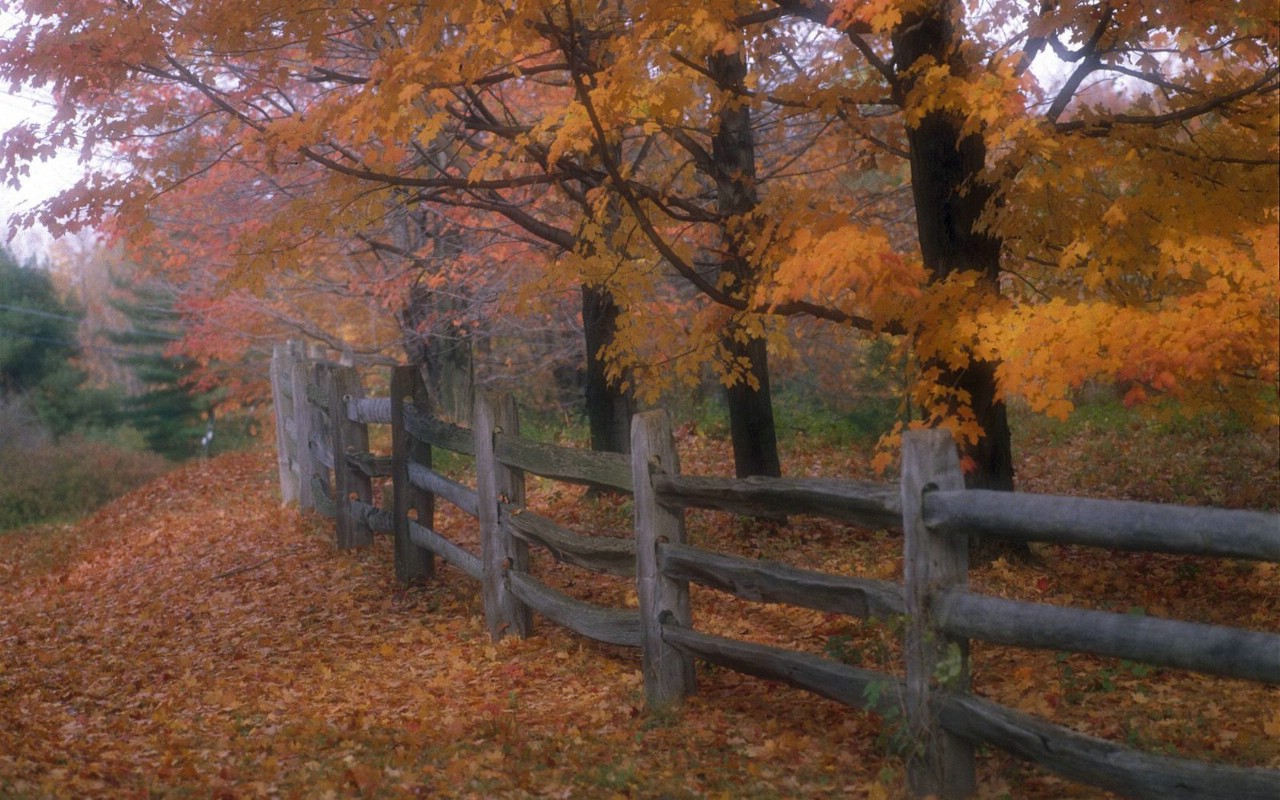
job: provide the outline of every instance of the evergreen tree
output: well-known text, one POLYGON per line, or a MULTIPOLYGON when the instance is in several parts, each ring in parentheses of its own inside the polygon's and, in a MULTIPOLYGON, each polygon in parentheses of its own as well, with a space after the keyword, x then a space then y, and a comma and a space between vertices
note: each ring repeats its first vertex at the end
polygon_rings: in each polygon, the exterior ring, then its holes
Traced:
POLYGON ((46 432, 56 437, 78 430, 104 430, 117 423, 120 398, 117 391, 86 387, 87 373, 74 363, 80 352, 77 336, 81 313, 62 299, 48 273, 31 265, 21 265, 8 251, 0 250, 0 397, 6 404, 23 406, 34 413, 46 432))
POLYGON ((0 249, 0 394, 11 396, 32 392, 44 381, 57 372, 66 369, 77 354, 76 333, 80 318, 60 299, 49 274, 35 267, 22 265, 6 250, 0 249))
POLYGON ((130 322, 127 330, 109 335, 112 342, 129 353, 119 359, 132 369, 143 389, 141 393, 127 399, 124 406, 124 419, 140 432, 151 449, 174 460, 198 455, 213 419, 214 394, 189 391, 184 381, 193 367, 189 360, 171 352, 170 346, 180 338, 181 322, 174 292, 163 284, 149 283, 126 286, 117 280, 121 295, 110 303, 130 322))

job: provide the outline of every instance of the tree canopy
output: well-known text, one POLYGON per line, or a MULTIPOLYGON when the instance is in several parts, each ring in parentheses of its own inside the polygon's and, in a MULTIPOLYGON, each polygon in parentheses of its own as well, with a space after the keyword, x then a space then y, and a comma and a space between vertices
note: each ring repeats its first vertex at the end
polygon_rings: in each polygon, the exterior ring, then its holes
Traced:
POLYGON ((1044 414, 1069 414, 1074 392, 1090 380, 1121 384, 1128 402, 1175 403, 1182 409, 1227 408, 1258 425, 1276 425, 1280 307, 1277 285, 1279 31, 1270 1, 1178 0, 1169 3, 916 0, 719 0, 709 3, 460 0, 443 8, 421 2, 155 2, 54 4, 7 2, 24 19, 0 44, 0 78, 51 89, 59 110, 49 125, 20 124, 3 135, 5 181, 19 182, 26 164, 67 146, 101 156, 82 183, 31 214, 56 229, 105 222, 198 288, 188 310, 209 320, 292 314, 340 347, 380 352, 407 327, 456 335, 488 326, 500 336, 506 309, 519 309, 519 338, 566 317, 565 294, 581 285, 607 291, 618 312, 604 355, 611 379, 648 395, 712 366, 727 386, 754 384, 748 341, 779 343, 786 318, 804 314, 892 340, 913 355, 915 424, 949 424, 985 486, 1011 483, 1005 401, 1017 397, 1044 414), (364 316, 331 313, 337 306, 361 306, 364 316))

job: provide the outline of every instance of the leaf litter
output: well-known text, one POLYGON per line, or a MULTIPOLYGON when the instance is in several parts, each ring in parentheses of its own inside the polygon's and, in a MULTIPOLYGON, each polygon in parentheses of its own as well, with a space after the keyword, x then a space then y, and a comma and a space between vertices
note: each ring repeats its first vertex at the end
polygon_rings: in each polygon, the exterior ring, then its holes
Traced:
MULTIPOLYGON (((492 643, 485 631, 478 584, 447 565, 426 585, 403 589, 393 582, 389 541, 355 554, 334 551, 329 521, 280 507, 270 456, 250 452, 187 465, 74 525, 7 536, 0 571, 0 797, 760 797, 899 797, 904 791, 898 721, 843 707, 798 690, 699 663, 699 692, 678 712, 646 712, 638 652, 589 642, 539 619, 533 638, 492 643), (65 544, 52 566, 32 566, 27 550, 65 544)), ((1096 658, 974 645, 974 691, 1076 729, 1157 751, 1244 765, 1280 768, 1280 699, 1278 689, 1096 658)), ((1273 565, 1051 548, 1029 564, 999 562, 973 570, 973 584, 992 594, 1277 630, 1280 582, 1273 565)), ((889 533, 796 518, 786 528, 690 512, 691 541, 710 548, 782 560, 825 571, 896 579, 901 569, 900 541, 889 533)), ((694 587, 694 622, 703 630, 827 655, 869 668, 896 671, 896 634, 891 627, 778 606, 750 604, 694 587)), ((1053 777, 1000 753, 983 751, 979 758, 980 797, 1099 797, 1104 793, 1053 777)), ((536 491, 530 501, 549 515, 572 506, 582 529, 622 535, 628 517, 624 498, 536 491)), ((584 573, 535 555, 534 573, 584 599, 635 606, 628 581, 584 573)), ((686 472, 724 475, 724 451, 698 437, 681 443, 686 472)), ((449 536, 474 547, 474 522, 444 511, 437 523, 449 536)))

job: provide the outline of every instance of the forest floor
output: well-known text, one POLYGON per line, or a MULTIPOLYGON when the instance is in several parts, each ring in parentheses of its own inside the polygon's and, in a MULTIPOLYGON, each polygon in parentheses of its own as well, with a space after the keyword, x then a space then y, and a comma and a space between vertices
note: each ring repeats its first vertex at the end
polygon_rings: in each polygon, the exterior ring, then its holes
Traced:
MULTIPOLYGON (((448 566, 428 585, 402 590, 394 584, 388 541, 354 554, 335 551, 328 521, 280 506, 271 454, 247 452, 189 464, 73 524, 32 528, 0 536, 0 798, 476 797, 889 798, 903 795, 900 724, 782 686, 699 664, 699 693, 677 711, 654 715, 645 711, 637 652, 593 643, 540 621, 532 638, 491 643, 485 632, 477 584, 448 566)), ((1084 732, 1159 752, 1233 764, 1280 768, 1280 689, 1100 658, 974 645, 974 691, 1084 732)), ((995 595, 1280 631, 1280 565, 1038 546, 1030 562, 1000 560, 973 569, 971 583, 995 595)), ((1276 436, 1186 434, 1173 441, 1084 431, 1034 431, 1018 460, 1024 489, 1274 508, 1280 497, 1276 436)), ((710 548, 847 574, 897 580, 901 571, 900 538, 889 533, 798 518, 782 529, 701 512, 689 514, 690 541, 710 548)), ((893 671, 897 635, 890 627, 770 605, 750 605, 694 588, 694 619, 699 628, 893 671)), ((985 749, 978 760, 980 798, 1106 797, 985 749)), ((578 530, 626 531, 628 503, 533 481, 530 502, 578 530)), ((788 473, 867 477, 864 457, 797 438, 785 454, 788 473)), ((634 590, 625 581, 575 572, 535 556, 534 573, 585 599, 634 605, 634 590)), ((684 472, 728 475, 724 444, 686 432, 680 443, 684 472)), ((473 547, 475 524, 455 514, 442 514, 437 527, 473 547)))

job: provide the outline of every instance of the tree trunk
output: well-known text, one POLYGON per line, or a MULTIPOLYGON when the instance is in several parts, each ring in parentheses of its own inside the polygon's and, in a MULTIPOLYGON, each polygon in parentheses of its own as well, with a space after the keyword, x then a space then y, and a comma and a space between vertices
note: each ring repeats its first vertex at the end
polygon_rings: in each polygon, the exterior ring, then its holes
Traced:
POLYGON ((435 410, 452 420, 465 421, 470 419, 474 377, 470 335, 446 336, 432 330, 432 317, 447 309, 432 308, 435 299, 430 291, 416 286, 406 307, 398 314, 406 355, 411 362, 423 368, 428 394, 435 410))
MULTIPOLYGON (((981 135, 961 136, 962 119, 944 111, 932 111, 907 132, 910 145, 913 194, 922 259, 933 281, 938 282, 959 271, 977 271, 986 290, 997 292, 1002 242, 978 228, 980 217, 994 190, 981 179, 986 153, 981 135)), ((977 444, 966 446, 964 453, 975 467, 965 476, 969 487, 1012 490, 1014 481, 1010 433, 1005 403, 996 399, 995 363, 975 360, 962 370, 944 370, 943 382, 969 394, 974 415, 986 434, 977 444)), ((924 56, 932 56, 938 63, 949 63, 954 74, 963 75, 967 68, 957 50, 951 4, 940 3, 905 19, 894 34, 894 63, 900 75, 924 56)), ((905 79, 898 88, 901 100, 911 88, 905 79)))
MULTIPOLYGON (((397 315, 408 359, 421 367, 430 400, 437 411, 456 421, 469 422, 472 417, 472 399, 474 388, 473 334, 452 323, 467 310, 465 297, 434 292, 419 282, 411 290, 406 305, 397 315)), ((389 212, 390 236, 402 254, 416 254, 429 242, 433 252, 429 258, 407 256, 423 273, 459 256, 458 245, 445 224, 433 226, 428 217, 413 211, 401 197, 400 204, 389 212)))
MULTIPOLYGON (((740 51, 733 53, 716 53, 708 58, 709 73, 725 97, 716 113, 717 127, 712 137, 712 157, 717 187, 717 210, 721 216, 722 242, 721 267, 722 281, 732 292, 748 298, 756 278, 754 268, 742 254, 746 232, 742 221, 757 205, 754 135, 749 107, 743 102, 746 65, 740 51)), ((768 375, 767 350, 764 339, 752 336, 743 343, 731 328, 724 335, 722 342, 731 359, 748 358, 753 381, 740 381, 727 388, 726 394, 737 478, 755 475, 781 476, 768 375)))
POLYGON ((616 383, 608 379, 605 363, 601 356, 601 350, 611 342, 615 333, 619 310, 610 292, 604 287, 582 285, 582 313, 587 366, 586 370, 585 409, 589 424, 592 450, 627 454, 630 449, 630 419, 635 409, 631 396, 616 383))
POLYGON ((759 388, 753 388, 745 382, 740 382, 726 389, 736 477, 743 478, 755 475, 779 477, 781 473, 769 382, 766 341, 761 338, 754 338, 745 344, 734 342, 730 351, 733 357, 745 356, 750 362, 750 373, 759 383, 759 388))

